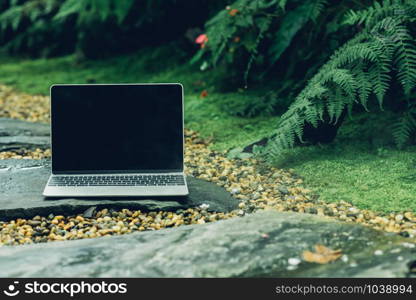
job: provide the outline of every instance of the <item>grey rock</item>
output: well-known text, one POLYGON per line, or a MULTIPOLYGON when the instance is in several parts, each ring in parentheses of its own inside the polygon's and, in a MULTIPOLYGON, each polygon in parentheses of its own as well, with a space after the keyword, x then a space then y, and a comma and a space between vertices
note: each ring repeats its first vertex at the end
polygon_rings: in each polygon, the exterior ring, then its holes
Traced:
POLYGON ((204 204, 208 204, 211 211, 226 212, 237 208, 238 200, 232 197, 225 189, 212 183, 190 177, 187 178, 190 194, 186 197, 173 197, 145 198, 141 197, 117 198, 104 197, 100 198, 58 198, 46 199, 41 195, 50 173, 50 160, 17 160, 11 159, 0 161, 0 190, 2 193, 0 196, 0 219, 7 219, 23 217, 32 217, 36 215, 63 214, 69 214, 82 213, 90 207, 95 206, 99 209, 106 207, 116 209, 126 208, 135 209, 139 209, 145 211, 153 211, 157 210, 172 211, 194 207, 204 204))
POLYGON ((0 248, 0 277, 275 277, 401 277, 412 276, 409 267, 416 258, 414 244, 396 235, 391 235, 355 224, 335 222, 328 219, 305 214, 291 213, 281 213, 274 211, 264 211, 247 216, 201 225, 192 225, 155 231, 141 232, 120 236, 20 246, 5 246, 0 248), (315 244, 322 244, 333 249, 341 249, 348 259, 340 259, 328 264, 320 265, 303 261, 300 254, 305 250, 312 250, 315 244), (373 255, 377 250, 381 250, 382 255, 373 255))
POLYGON ((283 185, 279 185, 276 189, 278 189, 276 190, 282 194, 286 195, 289 194, 289 191, 287 187, 283 185))
POLYGON ((86 210, 84 211, 83 216, 83 217, 87 218, 91 218, 93 217, 97 207, 95 206, 91 206, 93 207, 90 207, 86 210))
POLYGON ((5 118, 0 118, 0 151, 5 151, 23 148, 28 149, 40 148, 44 149, 50 147, 50 128, 48 124, 36 123, 28 122, 24 121, 5 118))
POLYGON ((33 149, 38 148, 45 149, 50 147, 50 137, 34 136, 14 136, 12 137, 0 137, 0 151, 7 151, 19 149, 33 149))
POLYGON ((0 118, 0 136, 50 136, 50 127, 48 124, 38 123, 29 122, 20 120, 5 118, 0 118))

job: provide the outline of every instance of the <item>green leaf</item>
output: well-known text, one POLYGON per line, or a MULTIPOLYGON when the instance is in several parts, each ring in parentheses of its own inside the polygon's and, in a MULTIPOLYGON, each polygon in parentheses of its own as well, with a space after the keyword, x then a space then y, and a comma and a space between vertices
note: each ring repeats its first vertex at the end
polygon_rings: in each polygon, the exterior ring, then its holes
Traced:
POLYGON ((135 0, 115 0, 114 3, 115 8, 114 9, 114 13, 116 16, 119 24, 121 24, 124 20, 130 11, 133 6, 133 5, 135 2, 135 0))
POLYGON ((285 50, 290 46, 291 42, 298 31, 307 23, 310 18, 309 12, 311 8, 311 3, 306 3, 287 13, 284 17, 278 30, 273 38, 273 43, 270 48, 269 53, 271 60, 272 64, 276 63, 285 50))

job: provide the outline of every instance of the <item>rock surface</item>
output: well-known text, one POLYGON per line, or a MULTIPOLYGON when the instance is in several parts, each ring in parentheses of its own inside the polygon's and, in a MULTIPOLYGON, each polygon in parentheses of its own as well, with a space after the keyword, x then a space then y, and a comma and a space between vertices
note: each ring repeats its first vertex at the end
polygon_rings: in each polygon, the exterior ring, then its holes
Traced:
POLYGON ((416 245, 396 235, 391 235, 358 225, 331 221, 320 217, 305 214, 291 213, 281 213, 274 211, 263 211, 248 216, 201 225, 193 225, 155 231, 135 233, 129 235, 21 246, 5 246, 0 249, 0 277, 144 277, 398 277, 415 276, 408 268, 416 261, 416 245), (297 261, 304 250, 311 250, 315 244, 322 244, 333 249, 341 249, 348 259, 342 259, 323 265, 302 261, 295 267, 288 262, 297 261))
POLYGON ((0 118, 0 136, 50 136, 50 128, 49 124, 29 122, 15 119, 4 118, 0 118))
POLYGON ((50 173, 50 160, 23 160, 11 159, 9 160, 0 160, 0 190, 2 193, 0 196, 0 219, 8 219, 22 217, 30 218, 36 215, 61 214, 68 215, 83 212, 89 207, 95 206, 99 208, 103 207, 116 209, 121 208, 139 209, 144 211, 165 210, 163 211, 181 209, 198 206, 205 203, 209 205, 209 210, 221 212, 226 212, 237 208, 238 200, 233 198, 226 190, 212 183, 190 177, 187 178, 190 193, 188 197, 168 197, 148 199, 144 198, 80 198, 46 199, 41 195, 50 173))
POLYGON ((12 119, 4 118, 0 118, 0 151, 10 150, 23 148, 27 149, 40 148, 50 148, 50 129, 49 124, 35 123, 12 119))

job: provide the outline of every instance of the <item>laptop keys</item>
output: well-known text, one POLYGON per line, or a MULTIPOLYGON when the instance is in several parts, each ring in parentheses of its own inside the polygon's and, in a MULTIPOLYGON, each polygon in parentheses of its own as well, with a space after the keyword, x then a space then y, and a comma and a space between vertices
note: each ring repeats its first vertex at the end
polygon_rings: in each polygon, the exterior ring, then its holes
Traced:
POLYGON ((183 175, 127 175, 95 176, 85 175, 87 176, 53 176, 50 181, 48 185, 51 186, 172 186, 185 185, 184 179, 183 175))

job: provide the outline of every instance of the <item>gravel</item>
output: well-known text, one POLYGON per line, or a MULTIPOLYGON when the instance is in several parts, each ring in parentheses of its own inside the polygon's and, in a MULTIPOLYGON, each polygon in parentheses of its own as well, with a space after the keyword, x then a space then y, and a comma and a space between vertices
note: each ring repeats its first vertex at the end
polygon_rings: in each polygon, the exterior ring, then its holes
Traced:
MULTIPOLYGON (((198 224, 245 215, 258 210, 275 210, 314 214, 348 222, 354 222, 377 229, 400 234, 406 237, 414 237, 416 233, 416 215, 412 212, 383 214, 368 210, 362 210, 344 201, 336 203, 325 203, 305 187, 303 180, 296 175, 293 170, 283 170, 266 165, 260 161, 252 158, 240 159, 229 159, 226 152, 220 152, 209 149, 209 142, 199 137, 197 133, 191 130, 185 130, 185 174, 213 182, 223 187, 240 201, 238 209, 229 213, 207 212, 205 207, 173 212, 147 212, 123 210, 115 211, 105 209, 97 212, 90 213, 91 217, 75 216, 37 216, 32 219, 19 219, 0 223, 0 246, 97 237, 116 234, 123 234, 136 231, 153 230, 191 224, 198 224)), ((45 122, 49 120, 49 98, 18 93, 8 87, 0 86, 0 105, 5 108, 0 112, 0 116, 22 119, 32 121, 45 122)), ((38 159, 50 157, 52 151, 37 149, 33 151, 23 149, 16 151, 0 152, 0 159, 14 158, 29 159, 38 159)))

